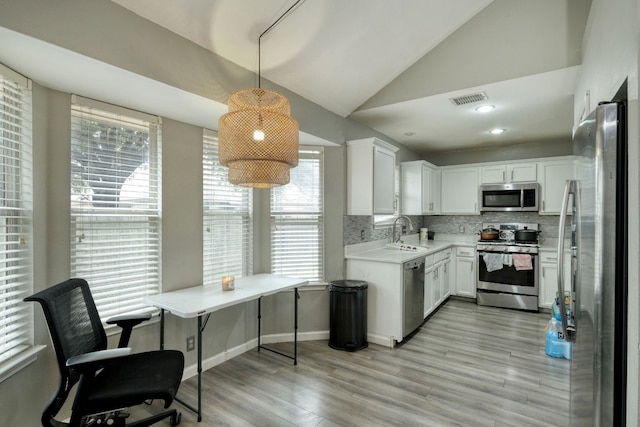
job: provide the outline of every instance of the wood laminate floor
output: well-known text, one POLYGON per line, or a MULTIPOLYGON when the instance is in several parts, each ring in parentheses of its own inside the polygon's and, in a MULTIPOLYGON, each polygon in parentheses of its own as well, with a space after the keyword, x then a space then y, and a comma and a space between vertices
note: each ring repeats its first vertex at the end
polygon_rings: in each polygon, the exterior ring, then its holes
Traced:
MULTIPOLYGON (((197 423, 195 414, 178 404, 174 404, 183 414, 181 426, 318 426, 323 427, 350 426, 564 426, 568 424, 569 360, 552 358, 544 354, 544 327, 550 315, 486 307, 459 300, 450 300, 437 311, 412 337, 393 349, 372 345, 365 349, 351 353, 331 349, 325 341, 300 342, 298 366, 293 366, 288 360, 270 352, 252 350, 203 373, 203 422, 197 423)), ((197 378, 193 377, 183 383, 179 393, 181 397, 195 403, 197 378)))

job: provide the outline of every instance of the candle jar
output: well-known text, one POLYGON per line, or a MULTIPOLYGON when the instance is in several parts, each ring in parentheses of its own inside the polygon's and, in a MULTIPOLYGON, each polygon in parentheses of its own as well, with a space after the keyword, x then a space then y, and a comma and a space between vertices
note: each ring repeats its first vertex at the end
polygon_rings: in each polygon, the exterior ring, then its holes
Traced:
POLYGON ((234 290, 234 288, 235 276, 231 275, 227 276, 223 276, 221 280, 222 282, 222 287, 223 291, 229 291, 234 290))

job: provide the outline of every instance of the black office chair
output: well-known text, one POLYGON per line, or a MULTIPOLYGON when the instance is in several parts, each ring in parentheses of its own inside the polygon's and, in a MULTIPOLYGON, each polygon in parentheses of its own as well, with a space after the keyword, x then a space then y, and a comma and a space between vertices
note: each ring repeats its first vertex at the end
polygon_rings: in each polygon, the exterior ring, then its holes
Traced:
POLYGON ((155 351, 133 354, 126 346, 133 327, 145 320, 149 320, 150 315, 119 316, 108 321, 123 328, 118 349, 107 350, 107 338, 87 282, 82 279, 71 279, 25 298, 25 301, 34 301, 41 304, 46 319, 57 360, 61 378, 57 389, 42 415, 42 425, 46 427, 75 427, 99 425, 120 426, 149 426, 168 417, 172 426, 180 424, 181 414, 175 408, 126 425, 126 420, 129 416, 125 409, 155 399, 164 400, 164 409, 170 406, 180 385, 184 366, 184 357, 181 352, 173 350, 155 351), (54 418, 59 413, 73 386, 78 383, 69 423, 59 421, 54 418))

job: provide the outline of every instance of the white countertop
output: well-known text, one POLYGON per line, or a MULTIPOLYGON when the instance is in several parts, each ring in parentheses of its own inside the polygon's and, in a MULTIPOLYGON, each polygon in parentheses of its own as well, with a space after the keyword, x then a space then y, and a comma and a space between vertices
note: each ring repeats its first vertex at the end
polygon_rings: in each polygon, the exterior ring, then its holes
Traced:
POLYGON ((456 246, 475 247, 477 237, 460 236, 459 238, 431 240, 423 243, 419 242, 418 234, 403 236, 402 241, 404 243, 424 248, 423 250, 413 251, 400 250, 386 247, 390 240, 381 240, 345 246, 345 259, 375 261, 400 264, 414 259, 427 256, 439 251, 456 246))

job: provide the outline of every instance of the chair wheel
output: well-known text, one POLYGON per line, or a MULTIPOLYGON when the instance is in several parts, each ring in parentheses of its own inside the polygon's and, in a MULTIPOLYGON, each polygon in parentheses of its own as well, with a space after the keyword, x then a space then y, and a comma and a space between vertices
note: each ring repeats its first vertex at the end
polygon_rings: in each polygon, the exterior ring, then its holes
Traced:
POLYGON ((172 426, 176 426, 180 424, 181 422, 181 412, 177 412, 173 414, 170 419, 170 425, 172 426))

